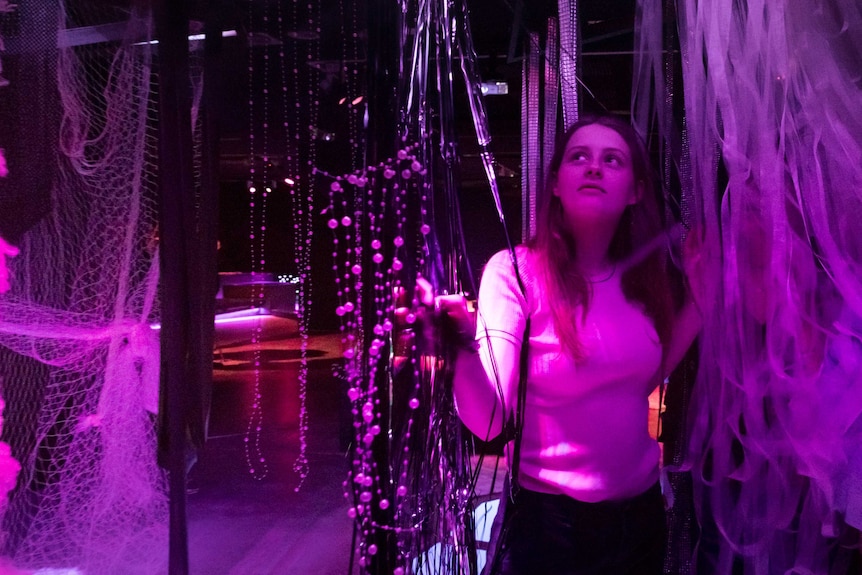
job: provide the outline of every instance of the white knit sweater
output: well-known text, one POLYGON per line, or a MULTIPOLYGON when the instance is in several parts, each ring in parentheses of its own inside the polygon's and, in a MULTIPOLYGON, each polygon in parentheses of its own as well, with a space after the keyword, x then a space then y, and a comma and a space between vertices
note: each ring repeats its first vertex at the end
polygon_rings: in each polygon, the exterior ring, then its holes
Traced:
MULTIPOLYGON (((527 248, 516 249, 527 292, 526 300, 519 291, 508 252, 499 252, 487 263, 480 286, 477 338, 480 342, 480 356, 487 375, 486 381, 472 381, 470 385, 496 386, 498 379, 509 412, 517 398, 517 369, 526 316, 531 316, 531 332, 529 336, 529 370, 519 478, 520 484, 529 490, 566 495, 585 502, 622 499, 642 493, 658 480, 659 447, 648 433, 648 397, 656 385, 662 350, 655 328, 638 303, 628 302, 622 294, 619 273, 594 285, 590 307, 585 319, 580 311, 574 319, 587 357, 577 362, 561 350, 547 302, 527 248)), ((480 437, 488 427, 476 424, 469 411, 477 406, 458 404, 460 414, 480 437)))

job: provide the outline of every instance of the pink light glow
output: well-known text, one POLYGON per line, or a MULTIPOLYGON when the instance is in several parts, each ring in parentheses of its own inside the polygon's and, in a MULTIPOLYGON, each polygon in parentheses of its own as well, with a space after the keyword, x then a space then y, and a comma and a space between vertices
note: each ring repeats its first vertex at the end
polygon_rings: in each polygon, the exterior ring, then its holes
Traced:
MULTIPOLYGON (((214 321, 215 325, 219 325, 243 322, 257 320, 273 316, 265 310, 265 308, 256 307, 243 310, 221 314, 217 314, 214 321)), ((149 327, 154 330, 161 330, 161 324, 154 324, 149 327)))

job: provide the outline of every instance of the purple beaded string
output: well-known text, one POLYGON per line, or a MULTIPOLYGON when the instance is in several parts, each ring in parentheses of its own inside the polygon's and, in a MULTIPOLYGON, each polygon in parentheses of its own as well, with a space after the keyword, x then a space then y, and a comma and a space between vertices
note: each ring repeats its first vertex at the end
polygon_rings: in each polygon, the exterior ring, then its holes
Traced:
MULTIPOLYGON (((249 158, 250 162, 248 191, 249 195, 249 237, 251 269, 253 287, 250 304, 253 308, 262 305, 263 289, 255 280, 265 264, 264 247, 265 220, 264 218, 267 193, 264 189, 258 190, 255 182, 258 175, 255 168, 255 128, 256 110, 253 89, 255 77, 255 69, 252 50, 248 50, 249 114, 249 158)), ((261 341, 263 325, 262 321, 257 321, 252 328, 251 338, 253 374, 252 405, 243 439, 244 455, 251 477, 256 480, 263 480, 268 473, 268 466, 261 448, 261 439, 263 420, 261 393, 261 341)), ((267 150, 266 124, 268 111, 268 97, 264 93, 263 104, 264 132, 264 155, 267 150)), ((249 5, 249 24, 253 24, 253 9, 249 5)), ((268 74, 267 65, 264 65, 264 77, 268 74)))
MULTIPOLYGON (((343 485, 345 498, 352 503, 348 515, 356 521, 361 535, 359 564, 365 567, 378 550, 372 540, 376 530, 390 530, 400 533, 403 529, 390 525, 380 525, 372 519, 371 505, 376 495, 377 505, 384 510, 395 504, 396 525, 408 491, 406 484, 409 453, 406 447, 395 475, 398 479, 394 502, 384 496, 389 487, 380 484, 380 475, 373 453, 375 441, 390 441, 391 430, 381 429, 381 410, 376 387, 382 349, 390 343, 395 308, 394 289, 401 286, 400 273, 404 266, 407 246, 405 231, 408 195, 421 193, 421 214, 426 214, 427 188, 426 171, 415 155, 417 145, 405 145, 395 156, 378 165, 337 176, 317 169, 315 173, 329 181, 329 202, 323 213, 329 216, 328 226, 333 232, 333 267, 338 299, 335 313, 340 319, 340 327, 356 445, 351 468, 343 485), (363 240, 374 253, 370 254, 371 269, 363 269, 363 240), (373 301, 363 301, 361 294, 365 282, 372 282, 373 301), (362 317, 374 317, 374 326, 364 326, 362 317), (386 226, 387 221, 394 222, 394 226, 386 226), (372 314, 364 313, 367 305, 372 314)), ((419 366, 414 345, 409 356, 416 385, 407 404, 412 411, 419 407, 419 366)), ((413 426, 412 416, 405 425, 408 439, 413 426)), ((430 228, 423 222, 420 232, 427 234, 430 228)), ((417 263, 424 266, 424 256, 418 255, 417 263)), ((416 316, 410 312, 407 322, 416 316)))
MULTIPOLYGON (((307 456, 308 440, 308 410, 307 405, 309 324, 310 310, 312 303, 310 296, 312 290, 311 261, 311 247, 313 235, 312 219, 314 207, 314 179, 310 178, 304 184, 306 192, 304 205, 297 207, 294 219, 295 241, 297 256, 295 260, 300 277, 297 312, 300 330, 300 339, 299 397, 300 401, 299 432, 300 452, 292 468, 299 477, 296 492, 301 488, 310 470, 307 456)), ((308 63, 319 58, 320 19, 321 3, 308 3, 307 29, 316 32, 315 39, 309 42, 306 54, 306 71, 311 69, 308 63)), ((319 83, 311 80, 307 94, 310 125, 316 126, 318 121, 319 103, 319 83)), ((316 160, 317 147, 316 139, 312 138, 308 145, 308 157, 307 164, 309 171, 313 170, 316 160)), ((297 117, 294 125, 298 131, 299 125, 299 109, 296 109, 297 117)))

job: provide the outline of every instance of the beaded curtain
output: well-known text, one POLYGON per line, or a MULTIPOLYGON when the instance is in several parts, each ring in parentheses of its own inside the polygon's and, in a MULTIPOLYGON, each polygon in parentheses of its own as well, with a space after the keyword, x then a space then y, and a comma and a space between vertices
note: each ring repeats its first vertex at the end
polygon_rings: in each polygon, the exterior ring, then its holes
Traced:
MULTIPOLYGON (((681 125, 659 111, 660 136, 677 147, 679 167, 691 162, 682 189, 692 190, 692 224, 704 237, 708 276, 699 372, 690 403, 688 455, 676 470, 691 471, 700 537, 694 562, 698 573, 848 573, 862 524, 862 271, 862 238, 856 229, 862 210, 862 138, 862 14, 856 1, 763 0, 699 2, 686 0, 676 4, 685 109, 681 125)), ((662 19, 647 3, 642 3, 643 25, 652 27, 652 34, 642 34, 642 62, 659 86, 663 75, 660 45, 662 19)), ((649 74, 639 86, 641 96, 650 92, 649 74)))
MULTIPOLYGON (((271 195, 286 191, 290 197, 290 224, 293 241, 293 263, 295 267, 296 303, 295 311, 300 335, 299 390, 299 453, 293 466, 300 489, 309 473, 307 453, 308 413, 307 406, 309 322, 313 287, 311 271, 315 183, 311 173, 316 162, 320 97, 319 71, 312 66, 321 58, 321 4, 316 2, 300 3, 248 3, 244 24, 250 30, 263 30, 278 41, 249 49, 247 54, 248 156, 247 188, 248 210, 247 227, 251 276, 257 278, 248 303, 251 308, 259 308, 264 300, 264 279, 275 266, 266 257, 281 247, 267 243, 268 227, 282 225, 268 210, 271 195)), ((244 454, 250 477, 259 482, 269 475, 269 462, 262 444, 269 423, 264 416, 262 365, 264 326, 258 321, 250 334, 254 369, 251 407, 243 439, 244 454)))
POLYGON ((346 378, 354 419, 355 438, 345 490, 355 527, 358 561, 361 573, 478 573, 472 514, 475 476, 471 462, 473 447, 464 437, 451 400, 451 357, 446 349, 422 347, 421 323, 422 308, 412 288, 418 275, 429 279, 441 293, 472 289, 459 218, 457 185, 458 147, 454 124, 453 75, 461 68, 485 171, 492 191, 497 192, 495 167, 468 22, 465 2, 404 2, 400 25, 402 78, 399 87, 399 149, 389 159, 339 175, 317 170, 317 176, 329 189, 329 200, 323 211, 333 232, 333 255, 338 301, 334 309, 341 322, 346 378), (407 330, 393 338, 399 320, 407 330), (404 305, 402 316, 396 317, 397 306, 404 305))

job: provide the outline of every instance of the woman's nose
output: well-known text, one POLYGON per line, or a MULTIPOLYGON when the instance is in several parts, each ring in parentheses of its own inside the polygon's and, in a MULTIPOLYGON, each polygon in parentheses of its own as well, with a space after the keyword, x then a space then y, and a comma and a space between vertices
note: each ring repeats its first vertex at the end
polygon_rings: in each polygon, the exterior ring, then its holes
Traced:
POLYGON ((587 166, 587 174, 598 177, 600 177, 602 173, 601 168, 601 163, 595 160, 591 160, 587 166))

